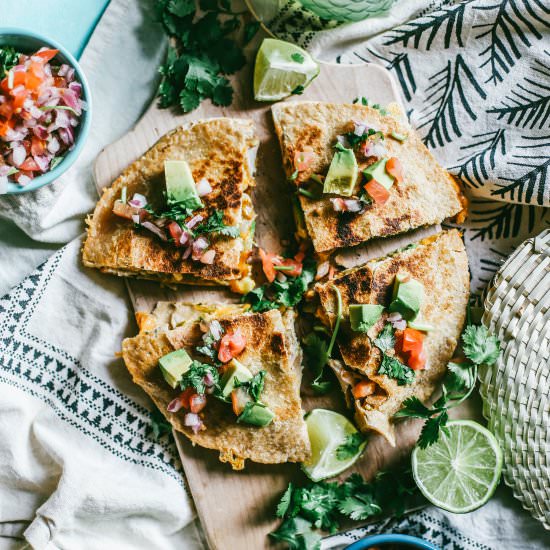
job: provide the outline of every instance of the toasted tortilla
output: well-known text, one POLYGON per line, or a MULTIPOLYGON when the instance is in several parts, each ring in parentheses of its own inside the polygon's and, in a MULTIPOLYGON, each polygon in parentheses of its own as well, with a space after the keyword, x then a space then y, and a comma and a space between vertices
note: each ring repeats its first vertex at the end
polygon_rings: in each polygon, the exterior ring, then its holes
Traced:
POLYGON ((373 203, 367 206, 363 213, 335 212, 328 196, 314 200, 299 194, 299 200, 304 213, 307 230, 317 253, 328 253, 335 249, 359 244, 376 237, 385 237, 405 232, 423 226, 432 225, 463 212, 466 203, 458 185, 450 174, 440 166, 410 126, 389 115, 383 116, 378 110, 358 104, 334 104, 318 102, 290 102, 275 104, 272 108, 274 122, 281 146, 285 171, 289 178, 294 171, 294 156, 297 151, 312 150, 316 157, 308 172, 300 173, 294 182, 298 184, 309 179, 312 173, 326 175, 334 153, 334 146, 337 136, 353 129, 353 120, 363 121, 370 127, 383 132, 385 137, 384 144, 390 157, 397 157, 403 167, 404 183, 395 182, 391 188, 389 201, 382 205, 373 203), (407 140, 402 143, 390 137, 391 132, 408 135, 407 140))
POLYGON ((135 382, 143 388, 174 427, 194 443, 206 448, 219 450, 221 462, 230 462, 234 469, 243 469, 246 458, 261 463, 271 464, 289 462, 301 462, 309 457, 310 447, 299 392, 302 370, 301 364, 302 354, 294 330, 294 314, 290 309, 283 315, 277 310, 261 313, 242 313, 237 306, 222 306, 218 314, 209 306, 186 304, 169 304, 163 303, 149 317, 148 327, 137 336, 123 340, 122 350, 124 361, 135 382), (202 360, 206 358, 194 352, 196 345, 202 345, 202 332, 199 319, 218 319, 225 330, 234 331, 239 327, 247 343, 245 350, 237 357, 254 375, 261 370, 266 370, 265 385, 260 400, 275 413, 274 421, 266 427, 258 427, 237 423, 231 405, 209 396, 207 405, 201 414, 206 429, 196 434, 182 423, 186 411, 171 413, 167 411, 167 406, 181 391, 173 389, 165 382, 158 365, 159 358, 176 349, 185 348, 191 356, 202 360))
POLYGON ((332 327, 335 321, 336 309, 335 286, 341 291, 343 305, 343 318, 337 339, 342 361, 332 361, 331 365, 342 387, 349 406, 354 408, 356 421, 362 432, 373 430, 383 435, 394 446, 395 438, 392 417, 401 407, 404 400, 413 395, 424 401, 431 396, 445 372, 447 363, 452 357, 463 327, 469 295, 469 277, 467 255, 458 230, 449 230, 423 240, 414 247, 403 250, 389 257, 371 261, 363 266, 341 272, 331 281, 316 286, 320 298, 322 318, 326 324, 332 327), (412 384, 399 386, 396 380, 378 372, 383 355, 372 342, 383 328, 388 316, 387 310, 374 326, 365 334, 352 331, 349 322, 349 304, 389 304, 396 273, 409 275, 423 284, 425 295, 418 318, 434 326, 435 330, 428 332, 423 343, 427 354, 427 368, 418 371, 412 384), (375 382, 377 386, 375 393, 361 401, 353 398, 351 388, 358 381, 365 378, 375 382))
POLYGON ((83 252, 83 261, 86 266, 98 268, 104 272, 156 280, 167 283, 233 285, 238 292, 238 282, 250 274, 250 267, 246 262, 253 240, 251 225, 255 216, 248 189, 253 186, 253 156, 258 144, 251 120, 217 118, 195 122, 185 127, 180 127, 165 135, 146 153, 127 168, 103 193, 88 224, 88 233, 83 252), (211 266, 182 257, 183 249, 162 241, 144 228, 135 228, 131 221, 120 218, 111 212, 115 203, 125 186, 129 198, 136 192, 145 195, 153 207, 163 208, 164 202, 163 193, 165 189, 164 160, 186 160, 189 164, 196 183, 206 177, 214 190, 202 199, 205 208, 193 212, 207 217, 216 210, 223 211, 225 225, 240 226, 242 232, 238 238, 207 235, 216 253, 215 261, 211 266))

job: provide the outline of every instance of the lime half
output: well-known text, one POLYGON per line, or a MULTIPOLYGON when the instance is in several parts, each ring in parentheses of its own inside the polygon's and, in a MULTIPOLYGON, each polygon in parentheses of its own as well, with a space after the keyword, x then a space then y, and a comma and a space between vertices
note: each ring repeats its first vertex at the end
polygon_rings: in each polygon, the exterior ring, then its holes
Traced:
POLYGON ((276 101, 289 96, 294 92, 304 89, 319 73, 319 66, 315 61, 305 50, 291 43, 279 40, 266 38, 262 43, 256 57, 254 72, 254 98, 259 101, 276 101))
POLYGON ((366 442, 355 427, 345 416, 329 410, 321 409, 314 409, 306 416, 306 423, 312 451, 312 455, 310 461, 302 463, 302 468, 308 477, 314 481, 318 481, 335 476, 351 466, 361 454, 365 447, 366 442))
POLYGON ((438 441, 425 449, 416 447, 412 454, 412 466, 414 478, 419 489, 429 501, 441 508, 454 513, 465 513, 477 509, 488 501, 495 491, 501 475, 502 465, 502 452, 493 434, 476 422, 465 420, 448 422, 449 434, 441 433, 438 441))

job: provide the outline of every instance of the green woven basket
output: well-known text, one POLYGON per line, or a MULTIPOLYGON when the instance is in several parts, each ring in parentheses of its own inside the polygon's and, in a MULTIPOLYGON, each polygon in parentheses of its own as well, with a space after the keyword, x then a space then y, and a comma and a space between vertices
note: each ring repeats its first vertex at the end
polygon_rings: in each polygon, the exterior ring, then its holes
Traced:
POLYGON ((502 353, 495 367, 480 370, 481 393, 483 400, 483 413, 489 423, 489 427, 499 440, 504 453, 504 478, 522 504, 546 529, 550 529, 550 244, 550 230, 546 230, 536 237, 526 240, 510 257, 495 276, 484 303, 485 309, 483 323, 501 340, 502 353))

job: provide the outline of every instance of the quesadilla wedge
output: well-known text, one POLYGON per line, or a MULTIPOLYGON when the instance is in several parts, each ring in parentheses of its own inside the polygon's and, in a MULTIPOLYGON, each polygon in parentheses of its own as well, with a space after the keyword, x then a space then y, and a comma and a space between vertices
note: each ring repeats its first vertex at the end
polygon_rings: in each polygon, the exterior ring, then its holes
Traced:
POLYGON ((294 314, 291 309, 283 314, 278 310, 261 313, 245 313, 245 306, 225 305, 218 306, 160 303, 152 314, 142 314, 137 317, 142 330, 138 336, 124 340, 122 347, 123 359, 136 384, 142 387, 174 427, 194 443, 206 448, 218 450, 220 460, 231 464, 234 469, 242 469, 246 459, 265 464, 303 461, 309 457, 310 447, 299 392, 301 377, 301 350, 294 331, 294 314))
MULTIPOLYGON (((376 237, 385 237, 405 232, 423 226, 432 225, 454 216, 463 219, 465 212, 465 199, 453 177, 440 166, 410 126, 389 115, 382 115, 379 110, 360 104, 334 104, 318 102, 290 102, 273 105, 272 112, 276 131, 280 142, 285 170, 295 189, 304 218, 306 231, 317 253, 328 253, 338 248, 357 245, 376 237)), ((304 224, 297 221, 298 228, 304 224)))
POLYGON ((370 261, 362 266, 341 272, 332 280, 316 286, 319 295, 321 317, 328 326, 334 327, 337 316, 337 288, 342 298, 342 315, 337 341, 342 360, 335 360, 330 363, 344 392, 348 406, 354 408, 357 425, 364 432, 372 430, 381 434, 394 446, 395 440, 392 418, 407 397, 415 396, 424 401, 431 396, 446 370, 446 365, 453 355, 465 320, 465 312, 469 295, 469 278, 467 258, 463 242, 458 231, 449 230, 425 239, 388 257, 370 261))
POLYGON ((255 154, 258 144, 251 121, 225 118, 198 121, 178 128, 164 136, 146 153, 127 168, 103 193, 88 224, 88 234, 83 251, 84 265, 112 274, 150 279, 166 283, 230 285, 237 293, 251 290, 250 268, 246 261, 252 248, 254 211, 248 191, 254 184, 253 176, 255 154))

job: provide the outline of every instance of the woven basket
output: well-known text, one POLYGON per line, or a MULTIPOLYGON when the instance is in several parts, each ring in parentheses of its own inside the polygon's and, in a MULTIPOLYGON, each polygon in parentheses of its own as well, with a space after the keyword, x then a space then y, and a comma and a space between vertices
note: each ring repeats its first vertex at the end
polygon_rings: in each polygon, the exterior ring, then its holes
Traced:
POLYGON ((504 453, 504 478, 522 504, 546 529, 550 529, 550 272, 550 230, 546 230, 538 236, 527 240, 513 253, 496 275, 485 299, 483 322, 501 341, 502 354, 494 367, 481 369, 480 376, 483 413, 489 423, 489 427, 499 440, 504 453))

